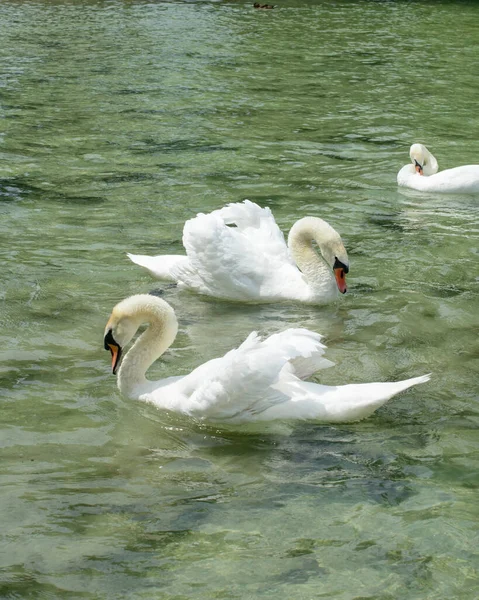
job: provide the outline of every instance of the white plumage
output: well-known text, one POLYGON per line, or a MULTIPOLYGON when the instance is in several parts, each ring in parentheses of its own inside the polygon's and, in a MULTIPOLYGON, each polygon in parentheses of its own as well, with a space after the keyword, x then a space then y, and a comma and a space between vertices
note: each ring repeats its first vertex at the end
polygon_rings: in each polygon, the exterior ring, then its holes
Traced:
POLYGON ((436 159, 424 145, 415 143, 411 146, 410 151, 411 164, 405 165, 399 172, 397 178, 398 185, 421 191, 448 193, 455 193, 474 194, 479 193, 479 165, 466 165, 448 169, 438 172, 438 164, 436 159))
POLYGON ((183 241, 187 256, 164 255, 150 256, 127 254, 133 262, 145 268, 156 278, 177 282, 180 287, 218 298, 249 302, 266 302, 286 300, 297 300, 310 303, 321 303, 331 301, 337 296, 338 288, 343 294, 346 290, 345 275, 350 268, 346 251, 338 233, 324 220, 314 217, 304 217, 291 228, 287 246, 283 234, 279 229, 269 208, 263 208, 247 200, 242 203, 232 204, 208 214, 199 214, 184 224, 183 241), (318 244, 321 256, 313 248, 313 241, 318 244))
POLYGON ((150 365, 165 352, 175 339, 178 327, 174 311, 163 299, 148 295, 135 295, 124 300, 115 307, 105 329, 105 347, 111 351, 113 372, 117 370, 121 360, 122 349, 132 340, 139 326, 146 321, 149 325, 126 354, 118 371, 118 385, 121 392, 131 398, 146 401, 162 409, 167 409, 213 422, 236 423, 282 419, 313 419, 325 422, 339 422, 357 420, 367 417, 394 395, 412 386, 430 380, 428 375, 397 382, 354 384, 339 386, 328 386, 302 381, 318 370, 334 365, 323 356, 325 348, 318 333, 299 328, 287 330, 264 339, 253 331, 240 346, 221 357, 208 361, 182 377, 171 377, 156 382, 147 380, 145 374, 150 365))

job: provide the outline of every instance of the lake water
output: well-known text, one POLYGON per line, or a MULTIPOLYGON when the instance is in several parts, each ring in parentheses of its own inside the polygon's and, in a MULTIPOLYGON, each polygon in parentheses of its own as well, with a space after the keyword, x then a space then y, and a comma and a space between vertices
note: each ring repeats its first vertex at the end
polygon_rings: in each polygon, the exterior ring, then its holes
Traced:
POLYGON ((0 136, 1 333, 0 594, 1 598, 176 600, 246 599, 477 600, 479 593, 478 522, 479 212, 478 197, 428 195, 397 189, 396 173, 407 162, 410 143, 421 141, 431 149, 442 168, 479 162, 477 61, 479 4, 474 2, 279 1, 275 10, 256 10, 249 2, 3 1, 0 10, 0 136), (362 423, 333 426, 305 422, 222 429, 121 398, 103 344, 103 329, 113 306, 127 295, 159 289, 179 314, 180 332, 172 350, 150 370, 150 379, 183 373, 239 344, 252 329, 271 334, 294 324, 323 332, 335 367, 319 374, 326 384, 399 379, 432 372, 432 381, 400 395, 362 423), (340 232, 350 255, 349 293, 326 308, 288 304, 248 306, 202 298, 157 282, 127 260, 126 251, 142 254, 180 253, 184 220, 245 198, 271 208, 284 232, 303 215, 322 216, 340 232))

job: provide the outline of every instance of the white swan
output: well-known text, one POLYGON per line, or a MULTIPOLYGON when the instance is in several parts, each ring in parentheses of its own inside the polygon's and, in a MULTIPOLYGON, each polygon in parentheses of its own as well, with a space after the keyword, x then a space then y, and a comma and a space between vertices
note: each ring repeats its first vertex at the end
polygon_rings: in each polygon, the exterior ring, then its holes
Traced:
POLYGON ((199 214, 184 224, 183 243, 187 256, 177 255, 148 256, 127 254, 133 262, 147 269, 151 275, 157 278, 177 282, 180 287, 191 289, 199 293, 224 299, 257 302, 296 300, 314 304, 325 303, 334 299, 339 291, 344 294, 347 290, 345 276, 349 270, 348 256, 339 234, 324 220, 314 217, 304 217, 293 225, 288 238, 288 246, 269 208, 263 208, 245 199, 243 203, 234 203, 208 214, 199 214), (313 248, 313 243, 318 245, 321 255, 313 248))
POLYGON ((131 341, 140 325, 148 321, 149 326, 137 339, 122 361, 118 373, 118 386, 123 395, 151 403, 159 408, 174 411, 209 421, 239 423, 280 419, 313 419, 326 422, 338 422, 358 420, 367 417, 394 395, 412 386, 429 380, 429 374, 398 382, 355 384, 339 386, 328 386, 302 381, 320 369, 332 366, 332 362, 322 357, 326 347, 320 343, 321 336, 306 329, 288 329, 263 340, 253 331, 242 344, 222 357, 208 361, 184 377, 171 377, 158 381, 147 381, 145 374, 150 365, 167 350, 177 336, 178 324, 173 308, 163 300, 154 296, 141 294, 129 297, 115 306, 105 329, 104 346, 111 351, 113 374, 118 370, 124 347, 131 341))
POLYGON ((411 164, 405 165, 399 172, 397 176, 397 182, 399 186, 406 187, 421 191, 439 192, 446 193, 463 193, 468 194, 475 193, 479 193, 479 165, 466 165, 438 172, 438 164, 436 159, 423 144, 416 143, 411 146, 410 151, 411 164))

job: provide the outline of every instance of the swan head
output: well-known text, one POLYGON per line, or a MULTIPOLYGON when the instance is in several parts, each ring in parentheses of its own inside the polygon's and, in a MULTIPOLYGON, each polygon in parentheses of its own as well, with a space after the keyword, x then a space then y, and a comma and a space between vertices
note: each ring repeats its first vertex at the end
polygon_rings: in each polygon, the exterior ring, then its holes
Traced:
POLYGON ((168 303, 158 297, 146 294, 138 294, 125 299, 115 306, 105 328, 104 337, 104 348, 110 351, 112 356, 112 371, 115 375, 120 364, 124 348, 130 343, 141 324, 147 322, 158 321, 168 325, 173 339, 176 335, 178 327, 176 317, 172 308, 168 303))
POLYGON ((338 234, 338 239, 332 240, 324 243, 320 246, 322 255, 325 260, 332 269, 335 277, 336 282, 339 292, 343 294, 347 292, 346 275, 349 271, 349 261, 346 250, 338 234))
POLYGON ((313 241, 317 244, 324 260, 333 271, 337 286, 341 294, 346 293, 347 288, 345 275, 349 272, 349 261, 346 249, 338 232, 324 220, 316 217, 304 217, 295 223, 291 229, 288 238, 288 245, 295 256, 298 266, 304 270, 300 263, 302 254, 305 248, 310 247, 313 241))
POLYGON ((435 158, 423 144, 415 143, 410 148, 410 154, 411 162, 413 163, 415 171, 420 175, 426 175, 426 176, 435 174, 438 170, 438 164, 435 158))

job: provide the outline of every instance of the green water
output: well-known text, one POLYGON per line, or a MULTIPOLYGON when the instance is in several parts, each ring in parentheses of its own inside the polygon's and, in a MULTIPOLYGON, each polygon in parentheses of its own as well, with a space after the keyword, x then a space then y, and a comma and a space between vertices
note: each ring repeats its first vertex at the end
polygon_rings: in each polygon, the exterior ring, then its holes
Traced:
POLYGON ((5 598, 174 600, 247 599, 476 600, 479 595, 478 519, 479 211, 477 197, 423 195, 397 189, 396 172, 407 162, 410 143, 426 142, 443 168, 479 162, 477 61, 479 6, 476 2, 369 2, 281 0, 274 11, 254 10, 251 2, 5 1, 0 6, 0 144, 1 328, 0 597, 5 598), (238 344, 253 329, 269 334, 294 324, 323 332, 336 367, 320 374, 326 384, 406 378, 432 371, 431 382, 400 395, 363 423, 332 427, 313 423, 283 423, 255 428, 219 429, 121 398, 102 344, 103 329, 113 305, 129 294, 159 289, 177 311, 181 329, 172 351, 150 371, 151 379, 182 373, 238 344), (349 293, 335 304, 319 308, 292 305, 245 306, 201 298, 154 281, 127 260, 125 253, 180 253, 182 225, 188 217, 246 198, 270 206, 285 232, 301 216, 316 215, 326 219, 341 233, 350 256, 349 293))

